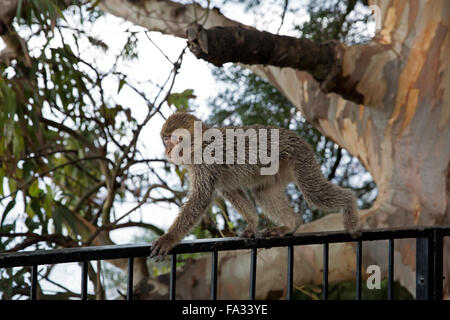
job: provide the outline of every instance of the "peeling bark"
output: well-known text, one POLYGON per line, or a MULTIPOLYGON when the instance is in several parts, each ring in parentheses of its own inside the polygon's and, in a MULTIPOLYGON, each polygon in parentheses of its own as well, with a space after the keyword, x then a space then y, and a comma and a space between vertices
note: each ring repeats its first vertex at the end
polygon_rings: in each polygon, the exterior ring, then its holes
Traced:
POLYGON ((186 36, 187 27, 194 22, 200 23, 206 28, 217 26, 234 26, 242 24, 225 17, 218 8, 202 8, 199 4, 195 3, 182 4, 167 0, 145 0, 141 1, 119 0, 102 0, 99 4, 99 8, 114 15, 125 19, 150 30, 185 38, 186 36))

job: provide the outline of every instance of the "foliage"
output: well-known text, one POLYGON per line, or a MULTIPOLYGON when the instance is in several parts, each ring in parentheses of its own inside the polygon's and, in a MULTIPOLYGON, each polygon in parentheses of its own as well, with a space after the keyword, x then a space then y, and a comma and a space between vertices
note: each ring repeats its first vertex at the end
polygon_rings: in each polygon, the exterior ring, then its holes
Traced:
MULTIPOLYGON (((66 7, 63 1, 44 0, 39 2, 23 0, 17 10, 17 16, 9 28, 9 34, 24 46, 11 61, 0 61, 0 201, 3 208, 0 223, 0 251, 82 246, 98 243, 99 235, 108 244, 110 230, 135 226, 144 228, 159 236, 163 231, 153 225, 132 221, 128 217, 144 204, 161 202, 180 204, 185 191, 172 189, 161 176, 166 171, 164 158, 149 159, 143 153, 141 137, 144 127, 149 121, 160 117, 162 107, 167 107, 167 101, 183 108, 193 93, 186 91, 180 94, 172 94, 172 88, 184 53, 184 49, 176 61, 169 63, 166 82, 156 85, 147 80, 139 81, 129 76, 124 65, 140 62, 137 47, 139 38, 145 40, 146 32, 129 25, 123 32, 121 51, 116 52, 96 32, 97 23, 104 24, 103 14, 96 6, 98 2, 66 7), (135 95, 142 100, 141 108, 133 110, 119 101, 124 95, 135 95), (115 210, 119 203, 132 203, 132 208, 120 218, 115 210)), ((24 291, 28 280, 23 269, 0 271, 1 288, 15 288, 1 293, 2 297, 11 297, 24 291)))
POLYGON ((360 44, 370 40, 370 34, 367 30, 367 24, 369 16, 369 11, 365 9, 362 5, 366 5, 365 1, 353 0, 339 1, 335 0, 331 1, 311 0, 307 5, 307 10, 309 18, 308 21, 300 25, 295 25, 294 29, 300 32, 300 36, 316 41, 338 40, 347 44, 360 44))

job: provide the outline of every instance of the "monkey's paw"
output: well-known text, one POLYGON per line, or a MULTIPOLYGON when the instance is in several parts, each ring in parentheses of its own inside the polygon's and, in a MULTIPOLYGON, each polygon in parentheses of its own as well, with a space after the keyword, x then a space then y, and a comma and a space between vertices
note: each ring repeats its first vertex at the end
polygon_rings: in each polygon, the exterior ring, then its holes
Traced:
POLYGON ((362 234, 361 227, 358 220, 356 216, 352 216, 352 217, 345 219, 344 217, 344 226, 347 232, 355 239, 355 238, 359 238, 362 234))
POLYGON ((241 233, 240 232, 238 236, 242 238, 252 238, 254 237, 256 232, 252 229, 246 229, 248 228, 244 229, 241 233))
POLYGON ((288 226, 282 226, 281 227, 269 228, 263 230, 256 233, 255 237, 260 238, 280 237, 282 237, 293 233, 288 226))
POLYGON ((362 231, 359 226, 354 227, 356 228, 352 228, 347 231, 350 233, 351 237, 355 239, 361 237, 362 233, 362 231))
POLYGON ((169 252, 179 241, 177 238, 173 237, 173 235, 169 234, 164 234, 164 235, 153 241, 151 249, 150 258, 155 258, 155 261, 162 261, 169 252))

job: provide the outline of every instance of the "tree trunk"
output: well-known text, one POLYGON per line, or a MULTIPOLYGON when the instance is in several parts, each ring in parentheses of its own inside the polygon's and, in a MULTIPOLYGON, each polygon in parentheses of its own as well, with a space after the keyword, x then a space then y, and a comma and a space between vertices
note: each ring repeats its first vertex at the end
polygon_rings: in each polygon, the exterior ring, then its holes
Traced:
MULTIPOLYGON (((99 3, 102 9, 146 28, 186 38, 188 27, 194 22, 203 26, 189 33, 189 44, 195 54, 208 61, 218 64, 230 61, 245 63, 257 74, 267 79, 295 104, 309 122, 360 160, 371 174, 378 187, 378 197, 373 207, 358 214, 365 229, 391 227, 450 225, 450 71, 449 66, 450 36, 449 29, 450 3, 446 0, 420 1, 371 1, 381 9, 382 29, 369 44, 349 47, 338 43, 323 45, 293 38, 287 39, 261 32, 224 17, 217 8, 207 10, 192 4, 184 5, 166 0, 127 1, 119 0, 104 0, 99 3), (275 42, 287 40, 285 46, 272 46, 273 50, 253 57, 249 60, 243 57, 250 44, 254 50, 263 52, 264 42, 250 41, 255 36, 275 42), (226 54, 226 47, 216 46, 217 42, 226 39, 233 47, 232 53, 226 54), (308 47, 318 51, 319 57, 304 54, 308 47), (282 49, 291 61, 280 58, 282 49), (217 38, 218 29, 222 35, 217 38)), ((219 253, 219 298, 239 299, 248 297, 249 252, 238 251, 219 253)), ((279 297, 285 288, 286 278, 286 248, 259 250, 258 257, 256 298, 279 297)), ((209 256, 187 264, 177 277, 177 294, 184 299, 208 297, 210 272, 209 256)), ((295 261, 294 286, 321 282, 322 252, 320 246, 295 247, 295 261)), ((411 240, 395 241, 395 278, 414 295, 415 289, 415 242, 411 240)), ((330 245, 330 283, 355 279, 355 249, 352 243, 330 245)), ((385 241, 376 241, 363 244, 363 266, 377 263, 386 274, 387 246, 385 241)), ((298 229, 309 232, 343 229, 340 214, 332 214, 298 229)), ((150 291, 140 297, 167 297, 167 276, 149 280, 146 288, 150 291)), ((448 299, 450 292, 450 243, 446 240, 444 262, 444 294, 448 299)))

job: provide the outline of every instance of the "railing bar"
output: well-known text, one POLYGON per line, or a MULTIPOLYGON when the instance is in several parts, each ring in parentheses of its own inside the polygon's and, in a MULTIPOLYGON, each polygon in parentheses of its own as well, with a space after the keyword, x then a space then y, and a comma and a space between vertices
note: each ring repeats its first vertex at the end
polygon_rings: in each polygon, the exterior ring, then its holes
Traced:
POLYGON ((171 262, 170 281, 170 300, 175 300, 176 292, 176 254, 172 254, 171 257, 171 262))
MULTIPOLYGON (((69 248, 50 250, 40 250, 32 252, 21 252, 17 253, 0 254, 0 268, 74 262, 94 260, 126 259, 130 257, 147 256, 150 246, 146 244, 138 245, 119 245, 97 246, 78 248, 69 248)), ((220 251, 233 250, 244 250, 254 248, 266 248, 316 244, 331 243, 352 242, 356 241, 347 233, 338 232, 304 233, 288 237, 253 239, 231 238, 187 240, 183 241, 174 248, 171 253, 184 253, 220 251)), ((363 241, 368 240, 404 239, 408 238, 427 237, 436 229, 442 235, 450 235, 450 228, 438 227, 440 228, 394 229, 381 229, 369 231, 364 231, 359 239, 363 241)))
POLYGON ((356 300, 361 300, 361 275, 362 255, 362 241, 358 239, 357 243, 356 254, 356 300))
POLYGON ((388 299, 393 301, 394 297, 393 293, 394 279, 394 239, 389 239, 389 244, 388 271, 388 299))
POLYGON ((434 262, 435 270, 434 275, 435 279, 434 290, 434 300, 443 300, 443 235, 438 231, 440 230, 435 230, 434 237, 435 247, 434 245, 435 254, 434 252, 435 264, 434 262))
POLYGON ((30 296, 30 300, 36 300, 37 294, 37 281, 38 267, 37 265, 33 265, 32 267, 31 274, 31 279, 30 296))
POLYGON ((250 300, 254 300, 255 298, 256 273, 257 259, 257 248, 252 248, 251 251, 250 271, 250 279, 249 298, 250 300))
POLYGON ((217 251, 213 251, 211 257, 211 286, 210 299, 212 300, 216 300, 217 298, 217 269, 218 257, 218 253, 217 251))
POLYGON ((288 246, 288 252, 287 271, 287 294, 286 299, 288 300, 292 300, 293 298, 293 277, 294 259, 293 261, 294 247, 292 246, 288 246))
POLYGON ((329 252, 329 244, 324 242, 323 247, 323 272, 322 291, 322 296, 323 300, 328 300, 328 280, 329 252))
POLYGON ((88 271, 88 261, 82 261, 82 266, 81 285, 81 300, 87 300, 87 289, 88 271))
POLYGON ((131 256, 128 260, 128 268, 127 287, 127 300, 133 300, 133 286, 134 268, 134 258, 132 257, 131 256))

